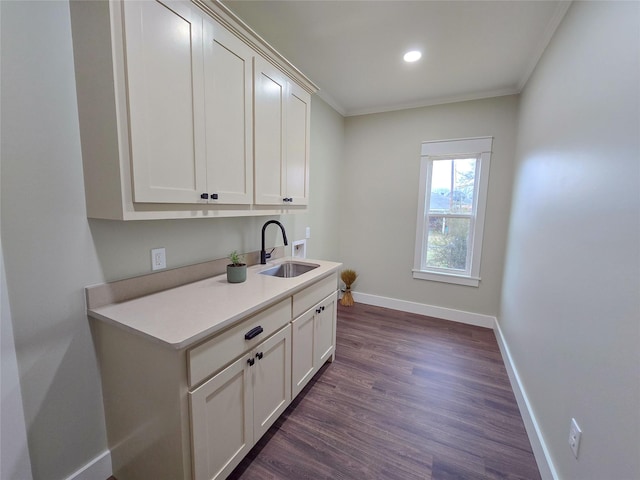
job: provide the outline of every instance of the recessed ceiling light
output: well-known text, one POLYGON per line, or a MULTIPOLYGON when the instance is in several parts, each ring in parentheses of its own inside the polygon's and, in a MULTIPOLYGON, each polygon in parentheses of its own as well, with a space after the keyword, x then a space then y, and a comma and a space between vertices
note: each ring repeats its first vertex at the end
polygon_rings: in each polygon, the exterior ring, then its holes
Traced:
POLYGON ((414 51, 410 51, 404 54, 404 61, 409 62, 414 62, 420 59, 422 55, 423 54, 419 51, 415 50, 414 51))

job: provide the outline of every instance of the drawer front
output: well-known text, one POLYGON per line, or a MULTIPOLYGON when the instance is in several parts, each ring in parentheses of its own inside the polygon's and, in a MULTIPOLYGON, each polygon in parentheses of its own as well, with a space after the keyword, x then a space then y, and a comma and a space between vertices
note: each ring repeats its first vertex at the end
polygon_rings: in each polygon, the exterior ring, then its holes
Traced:
POLYGON ((264 340, 291 321, 291 298, 287 298, 257 314, 242 321, 238 324, 212 338, 210 340, 187 351, 188 365, 189 387, 196 385, 228 364, 232 361, 264 340), (244 336, 253 337, 248 339, 244 336))
POLYGON ((294 319, 337 290, 337 272, 314 284, 298 293, 293 296, 293 317, 294 319))

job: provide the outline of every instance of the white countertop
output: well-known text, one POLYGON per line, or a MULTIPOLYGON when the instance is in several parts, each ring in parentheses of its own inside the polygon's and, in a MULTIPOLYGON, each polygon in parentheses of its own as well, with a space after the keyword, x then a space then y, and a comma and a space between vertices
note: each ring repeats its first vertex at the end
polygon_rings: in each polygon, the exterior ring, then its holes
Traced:
POLYGON ((228 283, 225 274, 120 303, 111 304, 88 310, 89 316, 115 325, 176 349, 185 348, 211 335, 283 298, 287 297, 335 271, 341 267, 342 263, 308 259, 280 258, 265 265, 255 265, 247 268, 247 279, 244 283, 232 284, 228 283), (259 272, 288 260, 320 265, 315 269, 294 278, 282 278, 259 274, 259 272))

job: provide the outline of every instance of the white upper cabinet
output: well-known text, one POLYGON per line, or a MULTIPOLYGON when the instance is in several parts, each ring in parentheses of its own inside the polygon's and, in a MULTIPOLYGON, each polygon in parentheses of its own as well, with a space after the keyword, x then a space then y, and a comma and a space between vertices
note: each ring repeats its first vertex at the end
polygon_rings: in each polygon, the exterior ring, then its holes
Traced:
POLYGON ((255 203, 265 205, 308 205, 309 164, 310 94, 290 80, 279 70, 263 59, 257 58, 255 62, 255 125, 255 203))
POLYGON ((252 64, 255 53, 249 46, 212 19, 206 18, 204 22, 204 61, 206 128, 207 190, 212 201, 216 200, 220 203, 251 204, 253 199, 253 149, 252 126, 253 113, 252 98, 252 64))
POLYGON ((286 153, 286 195, 294 205, 308 205, 309 169, 309 148, 310 126, 310 94, 294 83, 288 82, 289 87, 286 102, 286 133, 285 137, 286 153))
POLYGON ((202 17, 196 8, 188 3, 155 0, 140 2, 123 2, 123 11, 128 97, 130 137, 134 187, 133 198, 134 202, 197 203, 202 193, 206 191, 206 163, 204 144, 204 99, 202 61, 202 17))
POLYGON ((129 1, 112 0, 108 2, 70 2, 87 209, 88 217, 125 220, 262 215, 285 213, 292 205, 307 205, 310 94, 318 90, 313 84, 218 1, 202 0, 163 0, 129 1), (254 71, 254 63, 271 68, 264 80, 254 71))
POLYGON ((287 84, 285 76, 265 61, 256 58, 255 67, 255 199, 257 204, 283 204, 284 194, 284 147, 283 143, 284 129, 284 112, 287 84))

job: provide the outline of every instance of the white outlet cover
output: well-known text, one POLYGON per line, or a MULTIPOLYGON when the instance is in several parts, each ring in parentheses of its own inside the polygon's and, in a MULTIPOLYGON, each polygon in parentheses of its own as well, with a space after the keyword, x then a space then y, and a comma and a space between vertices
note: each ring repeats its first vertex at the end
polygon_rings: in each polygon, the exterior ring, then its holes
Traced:
POLYGON ((166 253, 165 248, 157 248, 151 250, 151 262, 153 271, 167 268, 166 267, 166 253))
POLYGON ((310 234, 311 230, 310 227, 307 226, 305 230, 305 235, 306 239, 309 239, 311 234, 311 232, 310 234))
POLYGON ((293 242, 292 247, 292 257, 297 258, 306 258, 306 239, 301 239, 303 240, 298 240, 293 242))
POLYGON ((574 417, 571 420, 569 439, 569 444, 573 453, 575 458, 578 458, 578 455, 582 432, 574 417))

